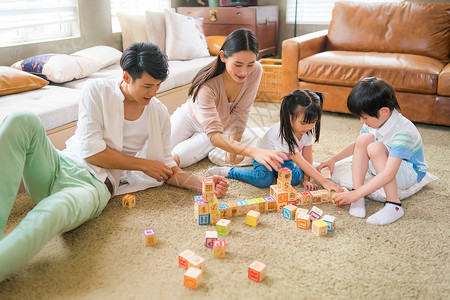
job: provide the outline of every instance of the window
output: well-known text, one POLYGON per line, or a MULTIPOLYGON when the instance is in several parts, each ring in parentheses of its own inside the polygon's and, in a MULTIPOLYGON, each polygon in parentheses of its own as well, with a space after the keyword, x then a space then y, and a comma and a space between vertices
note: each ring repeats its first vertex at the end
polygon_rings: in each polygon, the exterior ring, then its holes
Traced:
POLYGON ((75 37, 80 35, 78 12, 78 0, 1 0, 0 13, 0 46, 7 46, 32 42, 60 39, 70 37, 75 37))
POLYGON ((121 32, 120 24, 117 18, 117 12, 120 12, 132 14, 144 14, 146 10, 151 11, 158 11, 163 10, 166 8, 171 8, 171 0, 110 0, 111 6, 112 32, 121 32))
MULTIPOLYGON (((295 13, 296 1, 297 3, 297 24, 329 24, 331 19, 331 15, 334 4, 337 0, 287 0, 286 13, 286 23, 290 24, 294 24, 295 18, 295 13)), ((358 0, 358 2, 401 2, 404 0, 380 0, 376 1, 370 0, 358 0)))

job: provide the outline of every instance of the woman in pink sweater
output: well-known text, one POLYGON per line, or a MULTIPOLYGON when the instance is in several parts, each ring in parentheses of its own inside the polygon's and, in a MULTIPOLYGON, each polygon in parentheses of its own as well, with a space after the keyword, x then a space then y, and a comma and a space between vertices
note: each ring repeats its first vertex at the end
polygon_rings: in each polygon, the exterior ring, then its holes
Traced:
POLYGON ((214 147, 221 148, 227 152, 225 160, 231 165, 240 163, 244 156, 249 156, 268 168, 277 170, 287 157, 283 153, 272 150, 263 150, 240 143, 258 88, 262 73, 262 66, 256 60, 258 53, 258 42, 253 32, 248 29, 239 29, 232 32, 225 40, 218 55, 217 59, 199 71, 193 80, 189 92, 190 99, 173 113, 171 120, 172 128, 171 135, 172 155, 180 167, 187 167, 205 158, 214 147))

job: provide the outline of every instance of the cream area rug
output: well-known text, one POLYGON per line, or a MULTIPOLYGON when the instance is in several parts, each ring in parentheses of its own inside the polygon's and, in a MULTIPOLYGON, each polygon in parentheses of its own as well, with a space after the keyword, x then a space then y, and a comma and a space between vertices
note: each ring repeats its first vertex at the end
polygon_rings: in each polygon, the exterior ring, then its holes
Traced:
MULTIPOLYGON (((121 197, 113 198, 99 217, 70 232, 55 237, 34 257, 0 284, 0 299, 268 299, 450 299, 450 203, 448 198, 450 194, 449 168, 450 128, 418 124, 422 137, 430 172, 439 178, 414 195, 402 201, 406 216, 391 225, 381 226, 367 224, 365 220, 349 216, 347 207, 336 207, 329 203, 317 204, 326 213, 336 217, 336 232, 323 237, 315 236, 312 232, 298 229, 293 221, 285 220, 279 212, 262 212, 260 224, 256 228, 245 225, 244 215, 231 218, 232 232, 224 238, 226 245, 226 258, 214 258, 210 249, 205 247, 205 231, 216 230, 212 225, 200 226, 195 223, 193 199, 196 192, 165 185, 136 193, 137 204, 133 209, 121 208, 121 197), (206 260, 203 282, 197 290, 190 290, 183 285, 184 270, 178 267, 177 256, 188 248, 206 260), (247 266, 255 260, 267 265, 266 276, 260 284, 247 279, 247 266), (142 229, 156 228, 158 243, 145 248, 142 238, 142 229)), ((314 161, 323 161, 355 139, 360 131, 361 123, 353 116, 330 113, 324 113, 320 142, 314 145, 314 161)), ((248 127, 270 126, 279 120, 279 103, 255 103, 248 127)), ((230 190, 222 202, 250 199, 269 195, 269 189, 262 189, 230 179, 230 190)), ((33 203, 26 194, 19 194, 7 224, 7 235, 32 207, 33 203)), ((202 177, 205 170, 214 165, 206 159, 185 170, 202 177)), ((382 203, 366 199, 367 216, 382 208, 382 203)))

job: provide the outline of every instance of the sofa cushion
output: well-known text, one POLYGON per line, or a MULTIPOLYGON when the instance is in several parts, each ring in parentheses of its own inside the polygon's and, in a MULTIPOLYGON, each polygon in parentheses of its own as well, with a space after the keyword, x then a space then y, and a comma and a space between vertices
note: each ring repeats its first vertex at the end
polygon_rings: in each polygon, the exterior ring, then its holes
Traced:
POLYGON ((381 3, 336 2, 332 15, 332 19, 329 27, 327 47, 328 50, 343 50, 367 52, 367 51, 401 53, 417 54, 436 58, 448 62, 450 51, 449 43, 450 37, 450 3, 421 3, 417 2, 381 3))
POLYGON ((146 16, 144 15, 130 14, 119 12, 118 11, 117 16, 121 27, 122 33, 122 45, 124 50, 130 45, 135 42, 149 41, 148 40, 146 28, 146 16))
POLYGON ((148 41, 158 45, 162 52, 166 52, 165 48, 166 40, 166 36, 165 15, 164 11, 160 11, 156 12, 152 11, 146 11, 146 29, 148 41))
POLYGON ((119 62, 122 54, 122 52, 112 47, 106 46, 96 46, 88 48, 72 53, 71 55, 91 58, 101 62, 103 68, 110 66, 119 62))
POLYGON ((298 75, 299 79, 309 82, 352 87, 362 78, 374 76, 384 79, 390 83, 396 91, 429 94, 435 94, 437 91, 438 80, 439 74, 445 65, 442 61, 428 57, 408 54, 342 51, 325 51, 299 61, 298 75))
POLYGON ((0 96, 22 92, 37 89, 46 86, 49 82, 39 77, 23 71, 8 67, 0 66, 0 96))
POLYGON ((438 95, 445 96, 450 96, 450 64, 447 64, 440 74, 439 73, 438 87, 437 91, 438 95))

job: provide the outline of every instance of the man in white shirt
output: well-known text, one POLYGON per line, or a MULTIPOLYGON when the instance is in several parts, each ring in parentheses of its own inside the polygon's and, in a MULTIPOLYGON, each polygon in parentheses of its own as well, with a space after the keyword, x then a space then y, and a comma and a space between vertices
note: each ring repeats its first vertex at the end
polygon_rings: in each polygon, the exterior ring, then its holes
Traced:
MULTIPOLYGON (((88 82, 84 88, 80 102, 78 128, 74 136, 68 140, 66 150, 62 152, 55 149, 49 141, 39 118, 30 112, 15 113, 4 120, 0 128, 0 225, 1 238, 18 189, 22 175, 28 192, 36 205, 19 224, 16 228, 0 241, 0 282, 39 251, 54 235, 74 229, 86 221, 99 215, 113 195, 140 190, 153 186, 161 185, 165 180, 168 184, 201 191, 201 179, 183 171, 173 162, 170 150, 170 120, 167 108, 154 97, 161 83, 168 75, 167 57, 152 43, 135 43, 125 50, 120 61, 123 72, 123 79, 119 81, 98 80, 88 82)), ((215 176, 216 194, 219 198, 226 193, 228 185, 224 178, 215 176)))

